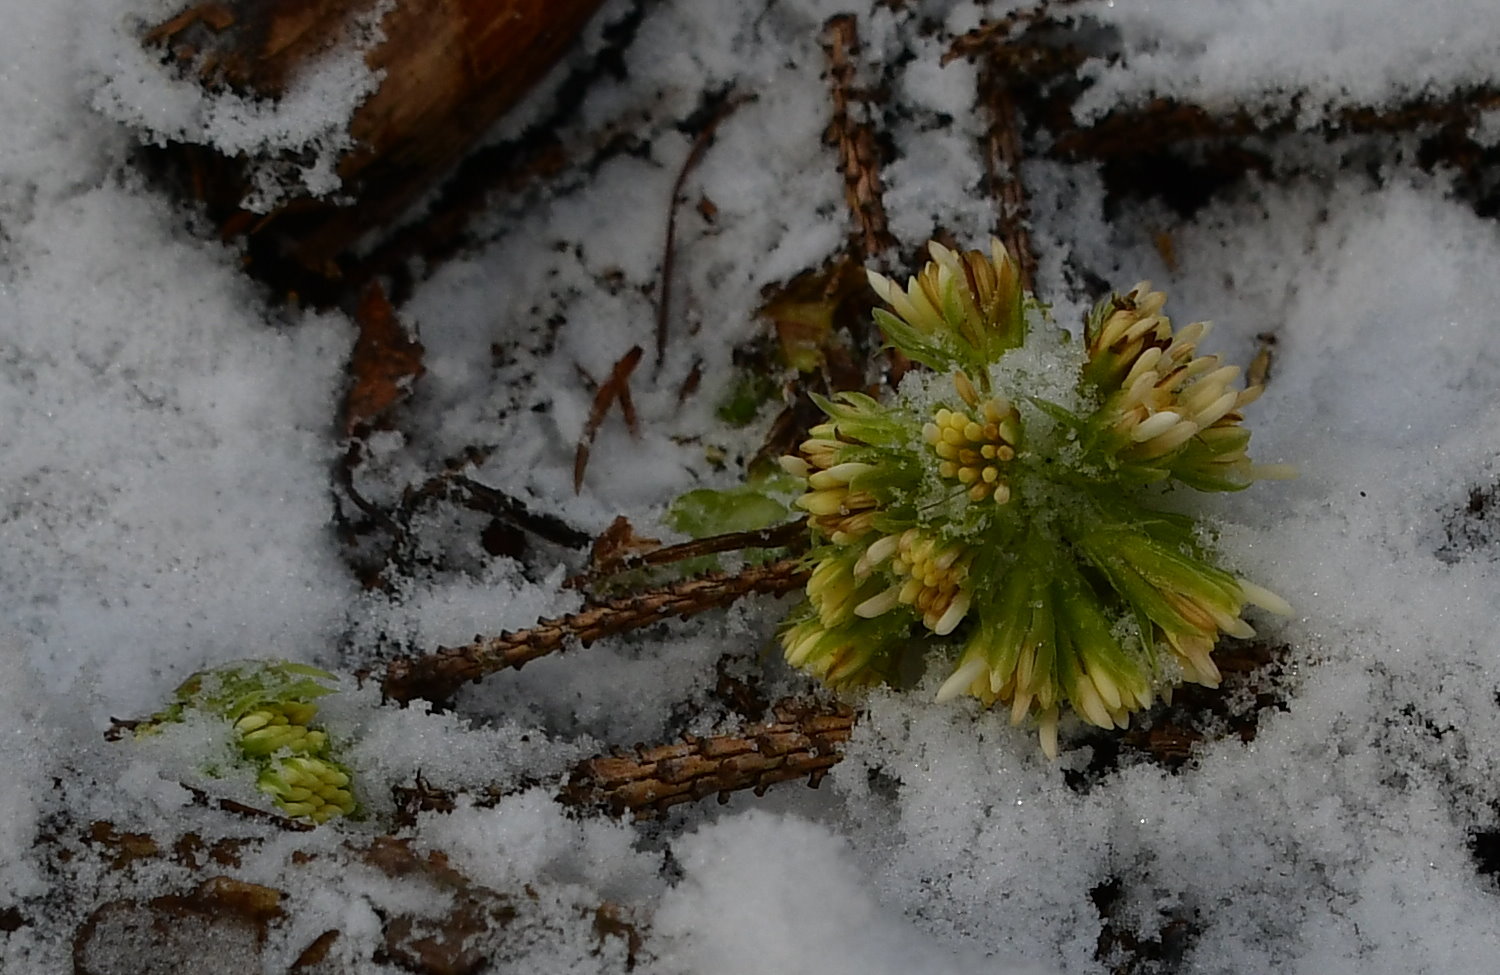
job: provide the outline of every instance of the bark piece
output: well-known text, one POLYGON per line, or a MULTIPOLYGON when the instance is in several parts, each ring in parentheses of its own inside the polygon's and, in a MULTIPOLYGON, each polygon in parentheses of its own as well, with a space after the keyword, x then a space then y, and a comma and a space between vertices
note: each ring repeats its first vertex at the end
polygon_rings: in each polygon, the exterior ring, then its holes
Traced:
POLYGON ((366 289, 354 316, 359 329, 350 367, 353 382, 346 398, 344 417, 345 432, 351 434, 359 427, 376 421, 390 408, 409 394, 414 383, 426 371, 422 361, 424 347, 403 328, 391 303, 379 283, 372 283, 366 289))

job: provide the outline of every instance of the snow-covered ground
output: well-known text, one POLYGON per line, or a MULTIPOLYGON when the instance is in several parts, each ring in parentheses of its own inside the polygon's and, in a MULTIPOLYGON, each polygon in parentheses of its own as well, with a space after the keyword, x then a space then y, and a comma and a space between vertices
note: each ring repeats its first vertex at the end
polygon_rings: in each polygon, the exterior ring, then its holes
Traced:
MULTIPOLYGON (((0 755, 0 970, 67 971, 81 921, 103 902, 185 891, 204 877, 163 856, 115 869, 82 838, 100 820, 171 846, 179 835, 266 838, 212 871, 282 890, 288 916, 259 947, 175 946, 204 971, 284 971, 322 931, 342 931, 319 971, 399 970, 382 943, 382 920, 402 911, 444 916, 457 894, 379 872, 349 851, 383 832, 391 783, 516 788, 498 806, 424 815, 405 835, 480 885, 529 902, 494 954, 540 973, 621 969, 621 939, 594 937, 597 906, 627 908, 647 931, 638 967, 661 973, 1109 971, 1101 931, 1159 942, 1141 972, 1485 972, 1500 954, 1493 834, 1500 829, 1500 469, 1500 236, 1402 136, 1359 144, 1295 133, 1267 150, 1281 167, 1227 188, 1189 218, 1154 202, 1109 201, 1098 165, 1037 159, 1025 165, 1043 295, 1067 325, 1091 302, 1080 281, 1155 282, 1176 322, 1213 318, 1218 352, 1248 363, 1261 332, 1276 333, 1273 380, 1248 417, 1257 460, 1295 463, 1302 477, 1211 500, 1229 559, 1296 605, 1293 619, 1255 621, 1285 656, 1252 740, 1211 734, 1175 772, 1133 753, 1091 766, 1099 738, 1064 728, 1074 746, 1049 763, 1030 734, 968 704, 932 705, 931 690, 871 693, 846 758, 816 792, 793 785, 636 824, 573 813, 551 799, 571 762, 616 745, 662 741, 730 717, 708 697, 726 651, 778 696, 810 689, 765 649, 786 604, 763 600, 552 657, 463 692, 457 715, 398 709, 352 683, 324 706, 373 815, 296 834, 194 804, 182 786, 220 745, 193 724, 149 743, 104 741, 110 718, 151 714, 191 672, 243 657, 289 657, 349 674, 397 651, 452 645, 576 608, 558 552, 540 545, 522 562, 485 552, 478 519, 437 504, 415 515, 410 571, 384 591, 361 589, 335 530, 338 415, 355 328, 343 314, 292 311, 269 300, 194 213, 135 174, 132 146, 179 134, 223 144, 340 148, 331 131, 372 80, 337 59, 282 108, 202 101, 136 50, 136 29, 173 11, 156 0, 6 2, 0 53, 0 434, 0 755)), ((423 277, 401 312, 424 342, 426 375, 354 476, 364 495, 388 502, 473 445, 492 449, 468 474, 592 533, 623 513, 646 535, 685 489, 736 484, 770 420, 733 429, 715 413, 736 374, 732 350, 762 334, 761 293, 838 252, 848 224, 834 151, 821 140, 830 109, 820 35, 830 14, 857 13, 865 72, 888 86, 886 206, 903 254, 941 228, 978 245, 991 231, 972 64, 939 64, 952 39, 1008 4, 667 0, 646 4, 619 78, 599 81, 560 136, 576 145, 611 127, 639 140, 589 173, 497 205, 477 226, 478 245, 423 277), (642 434, 633 440, 616 414, 603 425, 581 493, 572 491, 573 450, 593 398, 578 370, 601 379, 631 346, 651 347, 667 198, 692 139, 678 127, 712 90, 752 92, 688 179, 679 222, 671 347, 659 371, 647 359, 632 382, 642 434), (701 392, 679 404, 679 388, 697 367, 701 392)), ((1341 109, 1500 83, 1500 13, 1486 0, 1115 1, 1066 4, 1082 31, 1124 56, 1086 62, 1081 117, 1169 93, 1216 109, 1295 105, 1305 131, 1341 109)), ((97 923, 87 939, 89 971, 149 971, 140 930, 97 923)), ((586 58, 633 5, 610 0, 573 57, 586 58)), ((550 104, 546 83, 494 136, 517 132, 550 104)), ((1469 134, 1482 145, 1500 141, 1493 117, 1469 134)))

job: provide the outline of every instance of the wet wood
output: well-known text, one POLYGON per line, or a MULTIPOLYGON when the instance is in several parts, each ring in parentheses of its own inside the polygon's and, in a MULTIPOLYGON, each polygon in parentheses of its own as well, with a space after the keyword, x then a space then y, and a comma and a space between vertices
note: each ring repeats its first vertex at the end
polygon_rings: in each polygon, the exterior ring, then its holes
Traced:
MULTIPOLYGON (((494 122, 529 90, 564 52, 602 0, 398 0, 377 24, 383 39, 366 53, 366 63, 385 78, 349 121, 349 133, 356 144, 337 166, 349 206, 308 199, 292 200, 264 218, 247 214, 236 207, 247 186, 245 162, 197 149, 179 153, 195 193, 215 210, 227 235, 243 233, 275 243, 274 250, 301 267, 328 278, 338 276, 338 258, 372 230, 388 225, 435 183, 494 122)), ((196 72, 203 84, 273 98, 286 91, 301 69, 342 42, 375 8, 374 0, 228 0, 192 6, 146 34, 145 43, 164 46, 175 61, 196 72)))

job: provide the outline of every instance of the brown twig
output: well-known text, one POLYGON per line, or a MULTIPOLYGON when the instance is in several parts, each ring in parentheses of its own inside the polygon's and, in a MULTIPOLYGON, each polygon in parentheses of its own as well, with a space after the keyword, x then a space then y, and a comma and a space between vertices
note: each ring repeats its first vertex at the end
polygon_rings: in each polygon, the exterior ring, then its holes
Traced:
POLYGON ((687 400, 697 392, 702 380, 704 363, 702 358, 697 358, 679 388, 677 402, 679 407, 685 404, 687 400))
POLYGON ((675 616, 683 617, 727 605, 750 593, 781 595, 799 588, 808 577, 799 560, 787 559, 732 574, 715 573, 614 600, 556 619, 544 619, 533 628, 453 648, 444 648, 422 656, 397 658, 389 662, 382 687, 386 698, 405 703, 418 698, 434 701, 446 700, 465 683, 507 668, 516 668, 558 650, 574 639, 585 647, 599 638, 648 626, 675 616))
POLYGON ((994 20, 986 21, 955 39, 940 61, 943 66, 959 58, 973 59, 1010 46, 1014 41, 1018 32, 1016 28, 1027 28, 1049 22, 1054 7, 1066 6, 1079 0, 1044 0, 1032 7, 1016 10, 994 20))
POLYGON ((753 96, 745 94, 733 94, 726 98, 705 124, 696 137, 675 179, 669 200, 656 319, 654 364, 659 370, 664 358, 669 335, 671 297, 675 257, 676 217, 682 191, 688 176, 701 160, 710 145, 720 124, 753 96))
POLYGON ((558 799, 566 805, 605 808, 617 816, 629 811, 639 818, 650 817, 678 804, 715 796, 725 802, 729 793, 750 788, 759 796, 774 783, 805 778, 815 788, 829 769, 844 757, 838 748, 849 739, 857 715, 849 706, 835 702, 784 700, 773 707, 774 721, 745 728, 738 733, 701 738, 687 737, 682 742, 589 759, 577 765, 558 799))
POLYGON ((354 472, 362 456, 363 444, 355 439, 334 472, 344 497, 390 537, 386 543, 375 542, 376 548, 365 557, 355 551, 363 534, 349 530, 344 539, 352 558, 359 557, 365 568, 355 567, 366 579, 366 584, 383 588, 389 584, 383 578, 388 568, 408 572, 413 553, 412 520, 425 506, 448 501, 489 516, 493 523, 565 548, 581 549, 588 545, 592 537, 553 514, 532 510, 523 500, 474 480, 462 473, 467 466, 481 463, 490 449, 470 448, 462 460, 449 460, 447 468, 419 485, 406 488, 395 505, 384 507, 364 498, 354 485, 354 472))
POLYGON ((797 550, 805 546, 807 531, 805 518, 764 529, 718 534, 615 559, 572 577, 564 582, 566 588, 581 588, 602 578, 637 569, 674 563, 706 555, 750 549, 785 548, 797 550))
MULTIPOLYGON (((1282 134, 1302 129, 1295 101, 1279 112, 1268 109, 1253 114, 1244 108, 1220 114, 1199 105, 1161 97, 1143 105, 1117 109, 1087 127, 1054 125, 1056 137, 1049 154, 1062 159, 1121 159, 1160 152, 1163 148, 1199 140, 1230 140, 1282 134)), ((1350 106, 1333 111, 1319 128, 1330 133, 1344 131, 1362 134, 1378 134, 1470 125, 1485 112, 1500 106, 1500 89, 1478 88, 1441 95, 1424 95, 1388 107, 1350 106)), ((1060 114, 1059 119, 1065 124, 1068 117, 1060 114)))
POLYGON ((287 817, 277 813, 251 806, 226 798, 217 798, 200 789, 185 783, 180 783, 191 795, 194 804, 206 808, 215 808, 241 817, 253 821, 265 822, 281 830, 293 832, 307 832, 316 828, 313 824, 287 817))
POLYGON ((630 396, 628 384, 630 376, 639 363, 643 355, 643 348, 634 345, 615 365, 608 379, 598 386, 590 413, 576 449, 573 477, 575 494, 581 490, 593 442, 611 406, 618 398, 628 426, 633 436, 638 434, 638 426, 633 401, 630 396))
POLYGON ((465 493, 462 502, 466 508, 484 513, 553 544, 578 550, 589 543, 590 535, 573 527, 555 515, 531 510, 524 502, 507 493, 458 473, 439 476, 443 481, 465 493))
POLYGON ((895 245, 895 240, 889 231, 883 203, 883 187, 879 172, 880 154, 873 127, 867 122, 854 120, 853 108, 867 101, 867 97, 856 90, 854 57, 859 47, 856 18, 849 13, 831 17, 824 25, 824 48, 829 60, 830 91, 834 106, 834 112, 824 138, 836 147, 839 158, 839 168, 844 177, 846 202, 858 228, 849 244, 860 264, 871 258, 879 258, 895 245))

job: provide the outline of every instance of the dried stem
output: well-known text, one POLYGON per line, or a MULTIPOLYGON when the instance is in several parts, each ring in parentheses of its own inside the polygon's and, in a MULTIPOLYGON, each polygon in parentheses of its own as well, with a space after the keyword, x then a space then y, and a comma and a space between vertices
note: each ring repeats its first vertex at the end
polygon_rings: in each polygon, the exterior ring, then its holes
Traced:
POLYGON ((782 595, 804 585, 807 575, 798 559, 787 559, 732 574, 717 573, 678 582, 661 588, 617 599, 556 619, 545 619, 533 628, 419 656, 393 659, 388 665, 382 688, 387 698, 404 703, 419 698, 435 701, 446 700, 465 683, 507 668, 516 668, 562 648, 572 639, 586 647, 599 638, 648 626, 675 616, 682 617, 727 605, 750 593, 782 595))
MULTIPOLYGON (((1296 131, 1300 126, 1295 100, 1283 111, 1267 110, 1253 113, 1245 108, 1220 114, 1198 105, 1160 97, 1142 106, 1117 109, 1088 127, 1055 126, 1056 139, 1048 153, 1062 159, 1125 159, 1158 152, 1165 148, 1206 140, 1237 140, 1252 136, 1269 136, 1296 131)), ((1387 107, 1351 106, 1332 111, 1322 128, 1329 133, 1342 132, 1376 134, 1471 126, 1484 113, 1500 106, 1500 89, 1475 88, 1444 95, 1424 95, 1387 107)), ((1066 123, 1067 116, 1059 114, 1058 119, 1066 123)))
POLYGON ((581 490, 593 442, 611 406, 618 399, 632 437, 638 433, 638 423, 628 384, 630 376, 644 355, 641 346, 634 346, 615 364, 609 377, 597 387, 590 413, 576 449, 573 477, 575 493, 581 490))
POLYGON ((873 127, 867 122, 854 120, 852 109, 867 100, 855 87, 855 67, 852 59, 858 50, 856 19, 852 14, 832 16, 825 24, 824 48, 830 63, 829 77, 834 113, 825 136, 838 150, 840 171, 844 176, 846 201, 859 230, 851 237, 851 248, 860 263, 883 254, 894 246, 882 200, 883 188, 879 172, 880 156, 873 127))
POLYGON ((589 759, 577 765, 558 799, 567 805, 606 808, 617 816, 629 811, 639 818, 650 817, 680 803, 696 801, 714 795, 725 801, 729 792, 750 789, 760 796, 773 783, 804 778, 815 788, 829 769, 843 758, 838 747, 849 739, 857 715, 842 703, 788 699, 773 707, 774 720, 730 734, 702 738, 688 737, 682 742, 589 759))
POLYGON ((806 545, 807 532, 805 518, 766 529, 719 534, 616 559, 589 571, 569 578, 564 584, 567 588, 581 588, 603 578, 632 570, 669 564, 706 555, 750 549, 787 548, 798 550, 806 545))
MULTIPOLYGON (((815 788, 827 770, 843 759, 839 747, 850 738, 857 715, 849 706, 836 702, 789 698, 772 704, 773 719, 729 733, 706 737, 685 736, 680 742, 593 757, 577 763, 557 799, 567 806, 604 809, 617 816, 628 812, 645 819, 679 804, 716 796, 723 802, 730 792, 750 789, 759 795, 776 783, 806 778, 815 788)), ((450 812, 457 807, 460 793, 435 787, 419 777, 414 786, 393 789, 403 826, 413 823, 420 812, 450 812)), ((524 786, 491 785, 464 793, 478 806, 492 806, 524 786)))
POLYGON ((682 191, 688 176, 701 160, 711 143, 720 124, 742 105, 754 97, 746 94, 735 94, 726 98, 697 135, 675 179, 669 201, 656 320, 655 341, 655 366, 659 369, 664 359, 669 335, 671 297, 676 248, 676 217, 682 191))
POLYGON ((463 494, 462 503, 470 509, 484 513, 553 544, 568 548, 581 548, 589 543, 589 535, 573 527, 550 513, 532 511, 523 501, 500 490, 456 472, 435 478, 440 487, 445 484, 460 490, 463 494))

